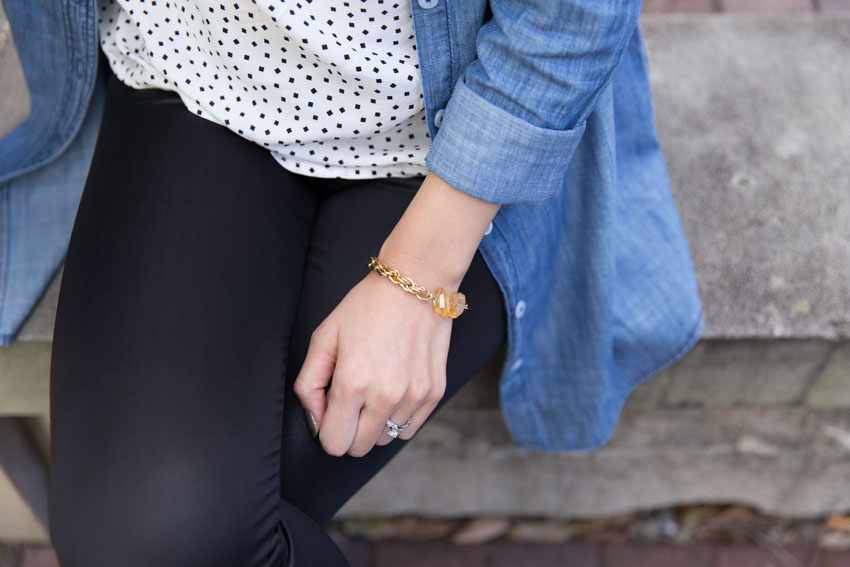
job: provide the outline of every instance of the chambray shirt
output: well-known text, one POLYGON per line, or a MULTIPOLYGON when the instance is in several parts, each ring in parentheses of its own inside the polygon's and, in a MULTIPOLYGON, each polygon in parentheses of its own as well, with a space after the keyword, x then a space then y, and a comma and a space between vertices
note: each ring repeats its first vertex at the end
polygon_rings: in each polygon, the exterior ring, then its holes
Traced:
MULTIPOLYGON (((458 190, 502 205, 478 247, 503 291, 508 313, 508 344, 499 384, 500 408, 512 440, 519 447, 548 452, 596 449, 608 441, 627 397, 635 386, 685 354, 700 338, 705 321, 690 252, 671 192, 665 159, 656 135, 646 57, 639 21, 639 0, 411 0, 431 145, 425 164, 458 190)), ((0 141, 0 342, 8 346, 62 261, 92 152, 102 108, 104 72, 98 56, 94 0, 3 0, 33 98, 32 116, 0 141)))

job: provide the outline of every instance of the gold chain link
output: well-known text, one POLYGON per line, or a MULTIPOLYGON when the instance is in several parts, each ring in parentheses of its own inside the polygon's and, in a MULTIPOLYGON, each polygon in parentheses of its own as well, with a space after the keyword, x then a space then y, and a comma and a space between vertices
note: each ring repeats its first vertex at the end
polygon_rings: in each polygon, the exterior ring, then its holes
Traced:
POLYGON ((417 284, 409 277, 401 276, 398 271, 383 264, 375 257, 371 257, 367 268, 372 269, 385 276, 408 292, 413 294, 419 299, 425 301, 433 301, 433 294, 426 288, 417 284))

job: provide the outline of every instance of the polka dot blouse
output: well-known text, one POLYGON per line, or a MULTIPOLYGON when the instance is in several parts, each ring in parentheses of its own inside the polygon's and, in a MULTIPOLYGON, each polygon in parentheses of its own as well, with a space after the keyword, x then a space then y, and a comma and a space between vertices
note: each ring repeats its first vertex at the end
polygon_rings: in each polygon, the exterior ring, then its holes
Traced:
POLYGON ((408 177, 427 174, 425 157, 430 146, 409 0, 98 0, 100 44, 115 75, 124 83, 137 89, 156 88, 177 92, 189 110, 269 149, 275 159, 288 170, 313 177, 370 178, 387 176, 408 177))

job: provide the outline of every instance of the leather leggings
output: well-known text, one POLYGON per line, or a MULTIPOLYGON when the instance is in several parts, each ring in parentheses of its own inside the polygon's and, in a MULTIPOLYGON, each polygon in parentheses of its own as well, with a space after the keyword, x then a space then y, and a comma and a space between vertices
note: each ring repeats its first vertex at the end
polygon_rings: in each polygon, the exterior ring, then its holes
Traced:
MULTIPOLYGON (((129 89, 110 73, 106 106, 98 142, 69 243, 57 311, 50 373, 51 463, 49 482, 49 530, 62 567, 177 567, 344 566, 348 563, 322 526, 408 442, 397 439, 360 457, 328 455, 310 434, 292 384, 306 355, 311 332, 368 271, 366 266, 403 213, 424 178, 325 179, 300 176, 283 169, 265 149, 187 110, 174 92, 129 89)), ((505 339, 507 317, 502 292, 478 251, 461 286, 474 307, 453 322, 445 394, 435 412, 494 355, 505 339)))

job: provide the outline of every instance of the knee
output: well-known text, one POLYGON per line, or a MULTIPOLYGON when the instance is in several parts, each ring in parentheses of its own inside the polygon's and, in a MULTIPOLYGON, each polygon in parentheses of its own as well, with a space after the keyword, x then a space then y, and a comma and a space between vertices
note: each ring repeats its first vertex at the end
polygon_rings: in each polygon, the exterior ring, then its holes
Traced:
POLYGON ((254 565, 283 564, 286 550, 278 527, 277 500, 271 497, 267 511, 260 505, 248 506, 248 495, 232 491, 225 485, 211 481, 209 472, 195 471, 181 480, 182 475, 155 475, 150 469, 145 473, 137 472, 134 476, 103 482, 97 479, 63 487, 52 480, 49 504, 49 532, 62 567, 249 567, 254 565), (276 553, 278 561, 268 562, 276 553))

